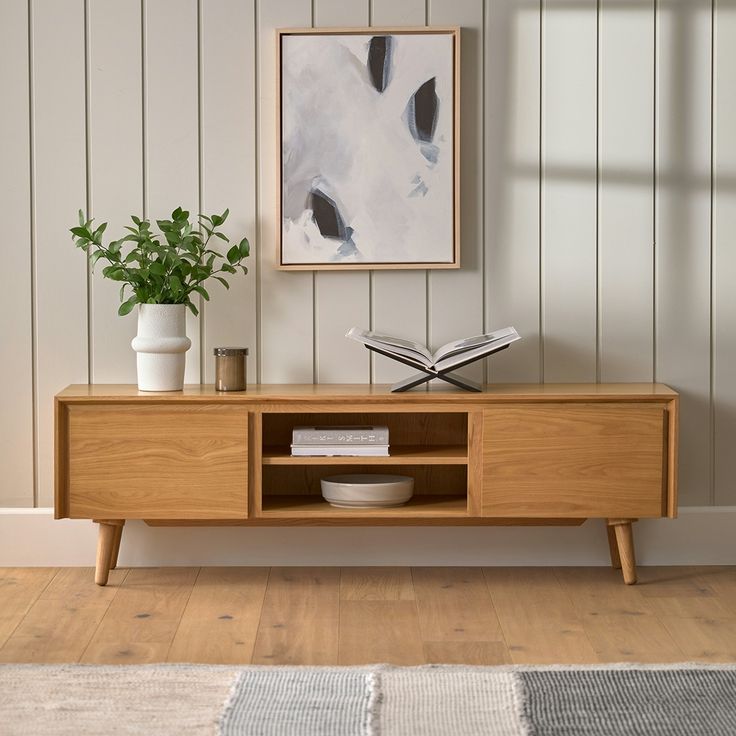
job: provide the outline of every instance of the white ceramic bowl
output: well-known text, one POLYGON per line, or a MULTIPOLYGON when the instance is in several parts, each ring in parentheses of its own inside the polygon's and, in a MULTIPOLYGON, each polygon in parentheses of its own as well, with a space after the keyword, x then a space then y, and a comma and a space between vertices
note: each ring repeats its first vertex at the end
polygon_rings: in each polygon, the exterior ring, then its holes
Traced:
POLYGON ((322 495, 331 505, 344 508, 371 507, 389 507, 402 505, 412 497, 414 481, 413 477, 398 475, 364 473, 362 474, 347 474, 332 476, 321 480, 322 495))

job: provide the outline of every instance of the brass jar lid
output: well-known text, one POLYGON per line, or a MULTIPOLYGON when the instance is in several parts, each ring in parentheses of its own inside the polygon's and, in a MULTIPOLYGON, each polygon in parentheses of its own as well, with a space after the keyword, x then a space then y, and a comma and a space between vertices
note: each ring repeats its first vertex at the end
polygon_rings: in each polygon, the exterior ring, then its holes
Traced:
POLYGON ((244 347, 216 347, 213 351, 214 355, 218 357, 227 356, 247 356, 249 353, 249 349, 244 347))

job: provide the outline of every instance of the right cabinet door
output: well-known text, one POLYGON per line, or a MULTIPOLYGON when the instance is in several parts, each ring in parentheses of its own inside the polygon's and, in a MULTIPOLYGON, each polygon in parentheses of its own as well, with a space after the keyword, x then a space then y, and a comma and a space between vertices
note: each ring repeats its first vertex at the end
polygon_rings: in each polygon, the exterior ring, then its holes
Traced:
POLYGON ((615 517, 629 518, 658 517, 665 513, 666 489, 666 409, 663 405, 627 403, 605 404, 554 403, 550 404, 501 404, 484 410, 483 452, 482 515, 497 517, 544 517, 548 518, 615 517))

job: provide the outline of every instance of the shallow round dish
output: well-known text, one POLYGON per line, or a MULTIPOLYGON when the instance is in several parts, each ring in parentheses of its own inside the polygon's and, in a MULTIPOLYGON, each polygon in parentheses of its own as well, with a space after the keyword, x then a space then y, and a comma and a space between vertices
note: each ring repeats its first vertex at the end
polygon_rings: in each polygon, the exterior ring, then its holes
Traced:
POLYGON ((347 474, 332 476, 321 480, 322 495, 328 503, 336 507, 351 508, 389 507, 403 505, 413 496, 414 479, 409 475, 367 474, 347 474))

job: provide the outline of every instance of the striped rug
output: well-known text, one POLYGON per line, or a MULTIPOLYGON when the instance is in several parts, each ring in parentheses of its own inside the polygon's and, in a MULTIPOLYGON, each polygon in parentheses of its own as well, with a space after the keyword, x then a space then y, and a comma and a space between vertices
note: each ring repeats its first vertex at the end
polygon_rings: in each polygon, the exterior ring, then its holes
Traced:
POLYGON ((582 667, 481 667, 447 666, 398 667, 383 665, 360 667, 294 667, 166 665, 118 666, 50 665, 0 665, 0 733, 4 736, 66 734, 128 734, 165 735, 211 734, 219 736, 583 736, 631 734, 673 736, 696 734, 736 734, 736 665, 609 665, 582 667))

